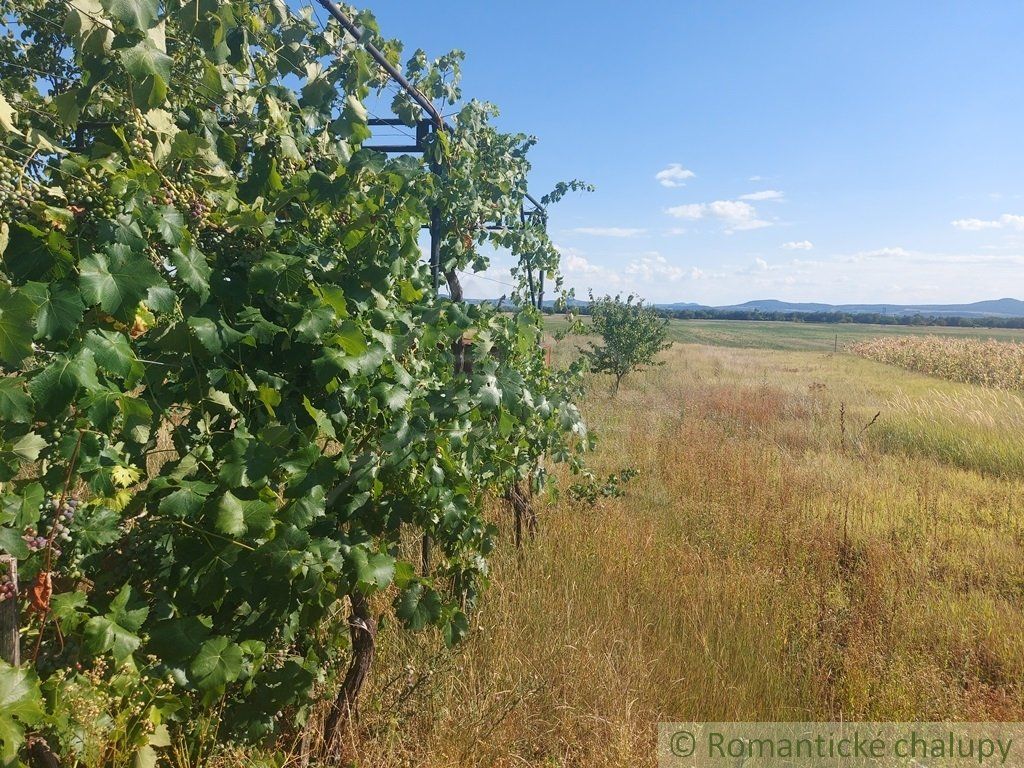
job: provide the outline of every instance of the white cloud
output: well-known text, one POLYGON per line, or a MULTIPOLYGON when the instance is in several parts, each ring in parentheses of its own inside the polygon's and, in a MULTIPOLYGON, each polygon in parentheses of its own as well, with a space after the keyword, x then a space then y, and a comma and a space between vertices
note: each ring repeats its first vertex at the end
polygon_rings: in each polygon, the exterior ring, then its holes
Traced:
POLYGON ((669 263, 665 257, 656 252, 651 252, 631 261, 625 268, 626 273, 648 282, 654 280, 667 280, 671 282, 675 282, 681 279, 687 274, 687 270, 669 263))
POLYGON ((686 204, 668 208, 666 212, 673 217, 688 220, 715 219, 719 220, 726 225, 727 231, 751 230, 771 226, 771 222, 766 221, 759 218, 755 207, 746 202, 738 200, 721 200, 708 203, 686 204))
POLYGON ((781 248, 788 250, 810 250, 814 248, 813 243, 807 240, 801 241, 791 241, 782 244, 781 248))
POLYGON ((757 182, 763 180, 763 177, 759 175, 754 175, 749 177, 748 181, 753 182, 757 182))
MULTIPOLYGON (((692 301, 713 305, 733 304, 756 298, 841 303, 919 304, 965 302, 1002 296, 1024 270, 1024 242, 1014 250, 989 254, 980 248, 972 252, 932 252, 901 246, 880 247, 870 250, 825 253, 821 243, 809 252, 802 249, 749 254, 743 257, 716 256, 713 267, 669 250, 636 253, 633 242, 621 241, 619 250, 592 254, 566 247, 560 248, 566 287, 575 288, 578 297, 585 297, 589 287, 597 294, 630 291, 656 302, 692 301)), ((480 288, 496 296, 508 290, 494 283, 481 283, 480 288)), ((496 278, 508 280, 508 276, 495 273, 496 278)), ((710 212, 703 213, 707 220, 712 220, 710 212)))
POLYGON ((655 179, 663 186, 669 188, 677 188, 685 185, 685 181, 695 177, 695 173, 685 168, 681 164, 673 163, 660 171, 655 175, 655 179))
POLYGON ((1007 229, 1024 230, 1024 216, 1020 215, 1004 214, 997 219, 993 220, 984 220, 975 218, 963 219, 957 219, 952 222, 953 226, 964 231, 977 231, 991 229, 1007 229))
POLYGON ((738 198, 741 200, 764 201, 769 200, 779 201, 785 199, 783 191, 770 189, 742 195, 738 198))
POLYGON ((674 263, 657 251, 644 252, 627 260, 617 261, 611 265, 602 264, 578 249, 555 245, 561 255, 561 265, 566 287, 575 289, 577 296, 586 296, 590 289, 596 294, 613 293, 620 291, 629 291, 654 301, 677 301, 686 292, 682 287, 691 281, 703 280, 708 277, 702 270, 694 266, 682 266, 674 263))
POLYGON ((902 258, 906 258, 914 255, 909 251, 901 247, 885 247, 881 248, 857 253, 852 257, 856 260, 868 258, 889 258, 893 257, 902 258))
POLYGON ((566 274, 583 275, 602 275, 606 270, 602 267, 592 263, 587 259, 576 249, 555 245, 561 256, 561 267, 566 274))
POLYGON ((682 219, 697 220, 704 218, 708 209, 708 204, 700 203, 695 204, 688 204, 680 205, 668 208, 666 212, 671 216, 682 219))
POLYGON ((600 237, 625 238, 635 237, 644 234, 647 230, 640 228, 610 227, 579 227, 572 230, 574 233, 600 237))

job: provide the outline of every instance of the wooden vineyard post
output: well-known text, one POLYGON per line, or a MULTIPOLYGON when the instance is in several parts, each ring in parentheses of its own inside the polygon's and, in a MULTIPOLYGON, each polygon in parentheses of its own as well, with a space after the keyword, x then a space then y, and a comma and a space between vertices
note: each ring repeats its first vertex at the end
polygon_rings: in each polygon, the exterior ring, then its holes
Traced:
POLYGON ((0 659, 15 666, 20 664, 20 648, 18 602, 17 596, 18 592, 17 559, 10 555, 0 555, 0 573, 6 573, 14 587, 13 596, 0 602, 0 659))

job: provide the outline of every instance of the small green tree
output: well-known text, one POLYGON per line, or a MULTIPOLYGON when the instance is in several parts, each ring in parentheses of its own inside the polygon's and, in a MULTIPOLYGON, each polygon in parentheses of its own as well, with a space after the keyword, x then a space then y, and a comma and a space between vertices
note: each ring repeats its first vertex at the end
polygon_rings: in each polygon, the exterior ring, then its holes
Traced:
POLYGON ((594 332, 602 337, 603 344, 590 343, 590 348, 582 351, 589 361, 591 370, 601 373, 609 373, 615 377, 613 392, 617 392, 622 379, 628 372, 641 370, 645 367, 663 364, 655 361, 657 354, 671 345, 666 342, 668 320, 658 314, 653 306, 645 305, 642 299, 631 294, 623 301, 620 295, 595 299, 591 292, 589 309, 594 332))

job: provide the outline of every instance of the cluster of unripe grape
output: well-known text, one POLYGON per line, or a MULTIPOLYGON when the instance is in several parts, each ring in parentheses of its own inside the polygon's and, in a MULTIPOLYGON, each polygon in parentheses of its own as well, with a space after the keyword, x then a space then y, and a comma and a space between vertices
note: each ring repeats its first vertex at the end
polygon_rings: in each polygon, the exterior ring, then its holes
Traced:
POLYGON ((121 201, 109 192, 109 187, 102 179, 103 172, 97 167, 86 168, 83 174, 67 178, 63 189, 70 204, 79 208, 84 215, 88 215, 98 218, 113 218, 121 211, 121 201))
POLYGON ((0 156, 0 221, 10 222, 27 209, 35 199, 35 184, 31 179, 23 175, 21 166, 15 161, 5 156, 0 156))
POLYGON ((39 529, 28 527, 23 536, 30 551, 38 551, 44 549, 50 541, 51 535, 53 542, 53 555, 59 557, 61 553, 60 545, 71 541, 71 526, 80 503, 79 499, 73 496, 64 497, 63 502, 59 497, 48 496, 40 507, 39 529))
POLYGON ((195 178, 193 171, 186 170, 181 173, 176 180, 168 180, 163 193, 163 202, 167 205, 173 205, 186 211, 194 222, 205 224, 205 218, 211 207, 201 195, 197 194, 193 186, 195 178))
POLYGON ((153 148, 150 142, 145 136, 146 124, 141 118, 137 117, 135 123, 128 128, 128 142, 131 149, 136 154, 148 157, 152 155, 153 148))
POLYGON ((322 238, 336 237, 344 234, 344 229, 349 221, 347 214, 341 211, 328 211, 322 205, 310 210, 307 216, 310 228, 313 234, 322 238))

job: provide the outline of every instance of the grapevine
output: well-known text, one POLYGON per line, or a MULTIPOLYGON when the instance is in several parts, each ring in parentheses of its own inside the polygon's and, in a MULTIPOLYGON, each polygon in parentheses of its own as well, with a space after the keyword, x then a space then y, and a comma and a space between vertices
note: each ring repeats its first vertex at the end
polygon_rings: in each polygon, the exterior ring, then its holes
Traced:
MULTIPOLYGON (((484 512, 486 500, 528 482, 539 492, 550 484, 547 457, 580 471, 590 440, 575 402, 581 391, 579 370, 546 367, 533 280, 541 274, 558 287, 558 253, 542 228, 521 221, 532 137, 497 130, 493 105, 461 98, 459 52, 431 60, 418 50, 407 59, 406 78, 455 110, 450 129, 432 132, 423 157, 384 155, 367 147, 372 132, 364 102, 388 83, 364 47, 370 41, 397 61, 402 45, 382 37, 370 13, 360 14, 361 40, 280 4, 134 0, 95 4, 0 0, 0 18, 18 30, 17 64, 55 74, 51 89, 25 77, 0 80, 0 471, 0 549, 15 556, 28 610, 22 630, 30 661, 1 675, 22 675, 26 707, 0 713, 0 758, 25 759, 27 739, 45 739, 72 764, 96 753, 112 764, 153 764, 172 736, 188 743, 194 723, 213 719, 220 740, 296 740, 323 696, 339 702, 359 629, 387 622, 414 631, 431 627, 452 646, 464 639, 500 533, 484 512), (437 296, 418 240, 434 209, 444 212, 441 272, 457 298, 459 272, 485 269, 495 247, 519 259, 512 311, 437 296), (102 713, 83 723, 68 691, 94 690, 102 713), (424 536, 433 546, 429 572, 408 551, 424 536)), ((398 99, 395 112, 414 125, 418 106, 398 99)), ((541 200, 547 205, 581 184, 569 182, 541 200)))

